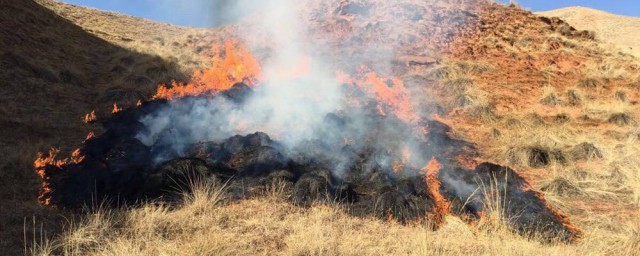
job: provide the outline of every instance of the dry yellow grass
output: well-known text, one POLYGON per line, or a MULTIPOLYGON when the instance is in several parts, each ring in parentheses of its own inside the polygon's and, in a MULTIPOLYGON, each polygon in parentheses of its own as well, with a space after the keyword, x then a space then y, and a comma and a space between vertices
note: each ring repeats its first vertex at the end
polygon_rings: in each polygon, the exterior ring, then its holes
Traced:
POLYGON ((569 7, 560 9, 537 13, 537 14, 550 17, 559 17, 578 29, 583 30, 590 30, 596 32, 596 37, 600 40, 614 44, 624 52, 633 54, 640 57, 640 45, 638 42, 639 39, 637 31, 640 30, 640 18, 617 15, 598 10, 582 7, 569 7))
POLYGON ((79 222, 70 224, 65 232, 53 240, 43 240, 29 245, 28 252, 37 255, 252 255, 258 254, 303 255, 461 255, 465 254, 482 255, 601 255, 612 253, 619 255, 634 255, 639 243, 638 226, 631 221, 616 236, 594 229, 586 239, 573 245, 540 243, 534 238, 525 238, 512 233, 503 222, 500 212, 505 203, 498 197, 489 201, 487 221, 471 229, 457 218, 446 218, 446 224, 436 232, 422 224, 404 225, 389 223, 376 219, 362 219, 345 214, 341 209, 345 205, 318 205, 308 208, 296 208, 284 200, 285 193, 274 193, 263 197, 235 202, 227 202, 224 197, 224 190, 218 185, 198 184, 193 193, 185 194, 183 202, 174 206, 157 203, 120 211, 100 210, 88 215, 79 222))
MULTIPOLYGON (((631 103, 636 100, 640 77, 619 66, 620 60, 612 58, 596 65, 588 64, 575 72, 581 82, 568 84, 557 83, 550 77, 553 87, 535 87, 534 103, 523 108, 497 108, 493 105, 504 100, 475 79, 495 67, 470 61, 446 61, 432 73, 461 104, 445 105, 455 110, 462 109, 481 124, 468 131, 453 131, 464 136, 466 132, 492 131, 489 144, 482 144, 483 157, 493 161, 511 164, 535 181, 534 188, 545 192, 547 200, 570 215, 574 223, 585 231, 584 238, 575 244, 542 244, 535 239, 515 235, 501 224, 499 216, 490 216, 484 225, 472 229, 456 218, 448 218, 446 225, 436 232, 422 225, 400 225, 373 219, 357 218, 344 213, 344 205, 318 205, 308 208, 298 208, 284 201, 287 190, 275 185, 265 192, 266 196, 235 202, 227 201, 218 186, 201 186, 178 205, 150 204, 135 208, 97 211, 67 222, 62 233, 42 235, 39 224, 54 215, 34 205, 34 191, 37 186, 30 164, 35 151, 53 143, 51 137, 70 143, 78 140, 69 138, 88 131, 80 123, 69 130, 69 110, 60 106, 74 106, 71 115, 79 117, 90 108, 114 99, 130 98, 131 103, 138 99, 136 93, 149 92, 154 88, 136 85, 137 78, 148 77, 154 82, 180 76, 181 72, 202 64, 200 52, 218 37, 199 30, 168 26, 133 18, 41 0, 42 4, 82 27, 86 35, 74 30, 76 34, 107 40, 92 49, 102 49, 105 42, 121 46, 108 54, 100 55, 100 66, 85 65, 84 59, 75 61, 78 74, 109 74, 86 79, 97 83, 90 102, 69 104, 64 100, 54 107, 37 105, 47 116, 12 115, 12 119, 2 124, 12 129, 20 130, 38 123, 48 123, 54 129, 45 136, 34 135, 25 147, 3 147, 2 179, 25 187, 7 186, 3 190, 16 210, 2 215, 8 224, 1 227, 15 229, 25 217, 37 216, 35 224, 27 221, 24 240, 13 232, 2 237, 26 242, 25 252, 43 255, 208 255, 231 254, 338 255, 462 255, 635 255, 640 248, 640 222, 637 215, 640 202, 640 132, 637 123, 623 120, 640 121, 638 105, 631 103), (543 104, 542 100, 551 94, 558 100, 557 104, 543 104), (627 91, 627 100, 623 101, 613 94, 620 90, 627 91), (549 162, 540 166, 540 151, 549 155, 549 162), (51 119, 66 123, 56 126, 51 119), (58 130, 66 130, 64 137, 58 130), (149 77, 159 71, 158 77, 149 77), (88 19, 92 15, 100 18, 88 19)), ((534 61, 558 42, 563 46, 562 53, 567 55, 583 51, 610 51, 597 45, 553 34, 546 36, 542 44, 530 38, 518 38, 513 46, 487 37, 508 52, 511 58, 526 56, 526 61, 534 61)), ((30 97, 43 100, 55 93, 73 98, 83 98, 70 89, 30 97)), ((19 108, 1 107, 0 112, 6 117, 14 111, 27 111, 26 100, 19 108)), ((42 77, 59 76, 59 69, 48 72, 45 68, 37 70, 42 77)), ((529 84, 515 84, 507 88, 520 96, 518 89, 529 84)), ((36 62, 33 66, 46 67, 56 64, 36 62)), ((557 65, 542 72, 559 72, 557 65)), ((492 206, 502 207, 498 199, 492 206)), ((37 126, 32 131, 47 130, 37 126)), ((16 243, 6 242, 8 248, 16 243)), ((48 88, 73 88, 60 86, 48 88)))

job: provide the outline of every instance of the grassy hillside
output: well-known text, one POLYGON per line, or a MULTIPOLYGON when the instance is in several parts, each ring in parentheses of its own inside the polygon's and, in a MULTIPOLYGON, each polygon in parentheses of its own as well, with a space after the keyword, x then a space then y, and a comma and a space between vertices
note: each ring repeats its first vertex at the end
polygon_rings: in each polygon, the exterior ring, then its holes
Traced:
MULTIPOLYGON (((519 237, 506 228, 497 216, 489 215, 487 223, 472 228, 452 218, 437 232, 423 224, 405 225, 349 216, 341 209, 349 205, 319 205, 302 209, 283 202, 289 191, 276 184, 263 192, 263 196, 240 202, 228 200, 220 184, 201 186, 176 205, 152 204, 132 209, 102 210, 81 215, 41 208, 35 204, 38 182, 32 164, 36 152, 56 145, 69 152, 95 127, 82 124, 81 117, 95 108, 99 116, 108 115, 114 102, 127 107, 151 96, 158 82, 187 79, 190 69, 207 65, 211 45, 224 39, 234 26, 206 30, 173 26, 127 16, 43 0, 36 2, 15 0, 0 8, 0 102, 0 148, 4 156, 0 161, 0 197, 5 211, 0 211, 0 246, 9 254, 21 254, 26 243, 27 251, 38 254, 125 255, 171 254, 175 255, 281 253, 289 255, 312 254, 436 254, 455 255, 466 253, 489 255, 634 255, 640 248, 639 204, 640 192, 640 107, 640 64, 637 59, 597 39, 605 40, 595 28, 544 18, 519 8, 487 3, 465 4, 450 0, 438 4, 439 14, 415 22, 389 26, 398 29, 388 43, 401 50, 391 67, 417 97, 414 106, 438 110, 437 118, 453 127, 456 136, 479 145, 482 159, 510 165, 527 178, 557 208, 569 214, 573 222, 585 232, 584 238, 575 244, 540 243, 535 237, 519 237), (596 30, 597 34, 576 30, 569 23, 580 29, 596 30)), ((381 1, 367 16, 334 10, 319 10, 315 17, 323 18, 314 32, 332 45, 378 38, 388 32, 381 21, 399 22, 381 1)), ((345 48, 334 55, 350 57, 342 64, 367 54, 362 49, 345 48)), ((408 0, 390 5, 414 4, 426 4, 408 0)))
POLYGON ((621 51, 640 57, 640 36, 637 32, 640 28, 640 18, 618 15, 613 14, 598 10, 582 7, 569 7, 565 8, 537 13, 540 15, 551 17, 558 17, 566 21, 573 26, 579 29, 591 30, 596 32, 597 38, 605 42, 609 42, 619 47, 621 51))
POLYGON ((185 194, 181 203, 177 205, 148 205, 126 211, 101 210, 89 215, 81 222, 74 223, 70 229, 55 241, 43 241, 32 247, 33 252, 42 255, 54 255, 61 252, 67 255, 153 255, 160 254, 183 255, 252 255, 256 254, 301 255, 541 255, 634 255, 637 249, 639 227, 635 225, 626 228, 614 237, 608 237, 603 234, 590 235, 586 240, 576 245, 538 243, 536 237, 524 238, 510 231, 501 216, 493 215, 501 210, 495 208, 487 217, 487 221, 471 228, 457 218, 447 218, 445 225, 436 231, 421 223, 404 225, 372 218, 359 218, 346 214, 341 204, 317 205, 307 208, 294 207, 288 202, 286 189, 277 184, 268 187, 260 197, 231 203, 225 196, 224 186, 219 184, 195 183, 194 193, 185 194))
MULTIPOLYGON (((0 214, 0 247, 4 253, 15 255, 23 252, 23 221, 36 215, 39 225, 44 222, 47 231, 63 224, 60 213, 38 207, 35 200, 40 182, 32 170, 35 153, 54 146, 66 151, 72 150, 95 127, 83 124, 82 116, 95 109, 99 116, 108 114, 116 100, 120 106, 134 105, 137 100, 147 98, 154 93, 158 82, 169 81, 173 78, 185 79, 184 71, 189 69, 169 59, 113 43, 107 38, 88 32, 92 28, 82 27, 58 15, 53 11, 33 1, 2 1, 0 12, 0 128, 0 196, 2 200, 0 214)), ((108 28, 124 31, 134 27, 127 24, 112 23, 108 28)), ((137 24, 134 28, 143 30, 147 24, 137 24)), ((128 43, 134 44, 140 40, 136 38, 128 43)), ((175 33, 190 33, 186 29, 175 33)), ((122 15, 109 14, 116 18, 122 15)), ((87 13, 85 17, 90 17, 92 13, 87 13)), ((144 34, 153 36, 153 32, 144 34)))

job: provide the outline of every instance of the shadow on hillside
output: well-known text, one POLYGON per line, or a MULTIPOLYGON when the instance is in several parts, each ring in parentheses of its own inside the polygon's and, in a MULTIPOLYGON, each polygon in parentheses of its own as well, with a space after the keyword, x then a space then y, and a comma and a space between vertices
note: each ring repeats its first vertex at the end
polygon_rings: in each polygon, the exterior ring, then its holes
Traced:
POLYGON ((133 52, 114 45, 91 34, 48 9, 32 1, 10 0, 0 3, 0 155, 0 196, 1 200, 0 221, 0 251, 9 255, 22 255, 24 248, 24 228, 30 238, 32 232, 45 232, 49 235, 54 235, 70 214, 45 209, 37 205, 36 200, 40 181, 32 166, 37 152, 55 146, 67 152, 78 145, 90 131, 100 129, 83 123, 80 118, 95 108, 98 115, 108 115, 114 101, 123 106, 130 106, 140 99, 149 98, 155 90, 157 83, 171 80, 170 74, 180 81, 188 77, 181 73, 176 64, 167 62, 159 57, 133 52), (33 218, 36 222, 35 228, 32 223, 33 218))

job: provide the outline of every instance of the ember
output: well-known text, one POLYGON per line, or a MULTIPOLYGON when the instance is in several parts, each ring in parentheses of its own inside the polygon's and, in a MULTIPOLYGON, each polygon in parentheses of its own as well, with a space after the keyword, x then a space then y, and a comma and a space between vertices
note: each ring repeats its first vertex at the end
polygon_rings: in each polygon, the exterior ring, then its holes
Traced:
POLYGON ((116 105, 118 104, 114 102, 113 107, 112 113, 116 113, 122 111, 122 108, 121 108, 116 105))
POLYGON ((86 123, 91 123, 95 121, 96 121, 97 117, 96 118, 95 110, 91 111, 91 112, 86 114, 83 120, 86 123))

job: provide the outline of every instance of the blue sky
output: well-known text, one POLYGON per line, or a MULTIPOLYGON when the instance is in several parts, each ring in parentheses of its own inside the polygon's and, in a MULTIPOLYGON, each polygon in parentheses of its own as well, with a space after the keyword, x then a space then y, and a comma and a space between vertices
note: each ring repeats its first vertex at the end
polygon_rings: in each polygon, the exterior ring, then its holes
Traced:
MULTIPOLYGON (((104 10, 114 11, 131 15, 174 24, 187 26, 206 27, 215 25, 219 16, 225 14, 216 12, 220 6, 236 0, 122 0, 61 0, 64 2, 79 5, 92 7, 104 10)), ((583 6, 623 15, 640 17, 640 1, 634 0, 522 0, 518 0, 518 4, 524 8, 534 11, 542 11, 571 6, 583 6)), ((509 2, 509 0, 498 0, 501 2, 509 2)))

